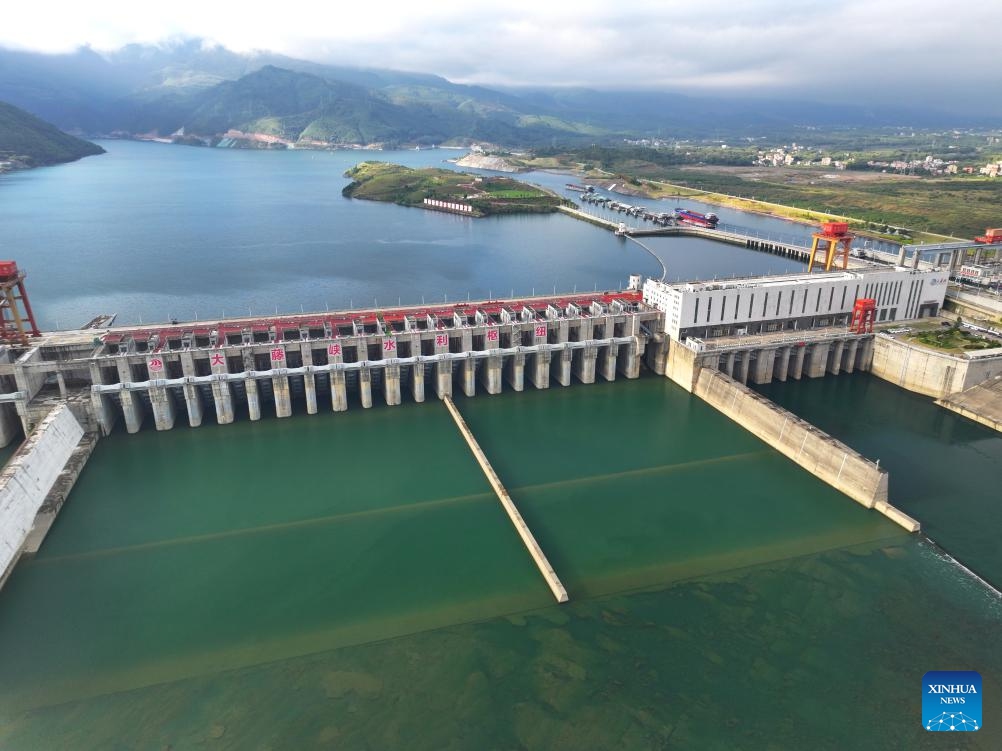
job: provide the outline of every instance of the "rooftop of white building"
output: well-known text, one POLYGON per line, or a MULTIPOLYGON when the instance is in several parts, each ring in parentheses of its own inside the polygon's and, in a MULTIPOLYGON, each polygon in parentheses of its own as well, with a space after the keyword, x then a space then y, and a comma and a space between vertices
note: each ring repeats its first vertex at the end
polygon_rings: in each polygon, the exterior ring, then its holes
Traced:
MULTIPOLYGON (((867 274, 895 272, 914 272, 913 268, 888 266, 866 266, 843 271, 821 272, 810 274, 805 272, 792 274, 745 277, 727 279, 670 283, 665 284, 666 287, 687 292, 757 288, 769 288, 830 283, 864 278, 867 274)), ((929 269, 919 273, 932 273, 929 269)))

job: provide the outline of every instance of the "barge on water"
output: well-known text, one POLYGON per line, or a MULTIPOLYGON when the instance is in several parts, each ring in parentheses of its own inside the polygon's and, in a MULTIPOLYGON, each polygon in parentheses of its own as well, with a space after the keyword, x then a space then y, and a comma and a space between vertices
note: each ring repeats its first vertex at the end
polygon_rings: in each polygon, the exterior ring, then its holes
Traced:
POLYGON ((706 214, 682 208, 676 208, 674 211, 674 217, 676 222, 712 229, 716 228, 719 219, 717 215, 711 212, 705 213, 706 214))

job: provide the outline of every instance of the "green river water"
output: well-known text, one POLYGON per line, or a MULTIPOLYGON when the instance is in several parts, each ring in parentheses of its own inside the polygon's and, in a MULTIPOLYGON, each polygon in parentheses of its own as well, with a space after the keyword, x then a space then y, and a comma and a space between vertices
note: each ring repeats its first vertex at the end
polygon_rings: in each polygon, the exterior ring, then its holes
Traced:
POLYGON ((456 400, 570 594, 570 603, 558 607, 441 403, 426 403, 133 435, 118 433, 100 443, 38 557, 20 564, 0 598, 0 749, 996 749, 1002 746, 1002 606, 994 593, 945 559, 935 548, 834 491, 662 377, 456 400), (920 727, 921 676, 932 669, 976 669, 985 677, 983 730, 944 740, 920 727))

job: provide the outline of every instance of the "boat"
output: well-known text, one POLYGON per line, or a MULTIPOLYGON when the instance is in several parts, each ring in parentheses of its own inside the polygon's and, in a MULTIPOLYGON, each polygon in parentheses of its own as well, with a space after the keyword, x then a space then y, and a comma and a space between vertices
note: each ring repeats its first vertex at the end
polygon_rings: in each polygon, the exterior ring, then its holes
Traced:
POLYGON ((578 184, 572 183, 567 183, 565 187, 567 190, 584 193, 594 193, 594 187, 590 186, 586 186, 578 184))
POLYGON ((719 220, 718 216, 711 212, 705 214, 698 212, 682 208, 676 208, 674 211, 674 217, 676 222, 707 228, 715 228, 719 220))

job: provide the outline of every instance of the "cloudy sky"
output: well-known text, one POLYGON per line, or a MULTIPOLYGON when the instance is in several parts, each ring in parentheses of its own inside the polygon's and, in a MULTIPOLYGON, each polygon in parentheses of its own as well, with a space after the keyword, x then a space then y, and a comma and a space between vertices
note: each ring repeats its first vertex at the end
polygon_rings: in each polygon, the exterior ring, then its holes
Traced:
POLYGON ((121 0, 87 3, 74 0, 6 3, 0 28, 0 46, 64 52, 85 44, 104 51, 132 42, 157 43, 170 38, 194 36, 212 40, 238 52, 265 49, 312 60, 437 73, 455 81, 491 84, 540 84, 669 89, 713 93, 808 95, 812 99, 863 99, 898 104, 953 104, 939 109, 973 106, 980 95, 995 101, 1002 90, 1002 65, 998 60, 997 35, 1002 25, 1002 4, 996 0, 957 0, 947 3, 918 0, 698 0, 616 1, 510 0, 339 3, 306 1, 263 5, 174 0, 152 4, 121 0))

